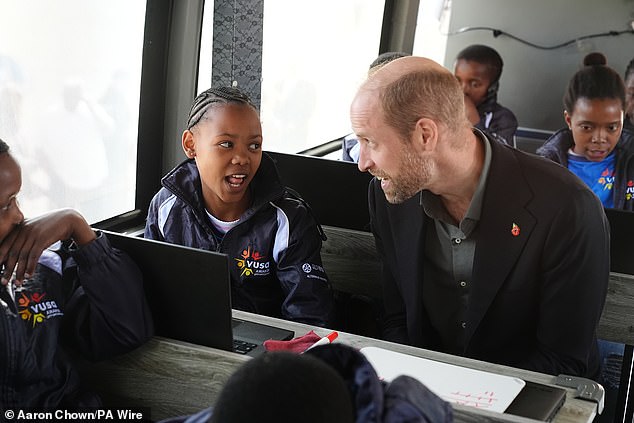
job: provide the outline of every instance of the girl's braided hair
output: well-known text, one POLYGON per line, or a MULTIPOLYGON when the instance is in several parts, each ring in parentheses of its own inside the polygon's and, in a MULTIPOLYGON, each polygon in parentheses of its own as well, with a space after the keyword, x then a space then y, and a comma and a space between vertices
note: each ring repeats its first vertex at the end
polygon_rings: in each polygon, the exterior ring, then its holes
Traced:
POLYGON ((256 108, 248 96, 237 88, 229 87, 221 87, 217 88, 210 88, 199 94, 194 100, 188 116, 187 129, 190 130, 198 124, 204 117, 208 109, 213 106, 219 104, 227 104, 231 103, 248 105, 257 110, 256 108))

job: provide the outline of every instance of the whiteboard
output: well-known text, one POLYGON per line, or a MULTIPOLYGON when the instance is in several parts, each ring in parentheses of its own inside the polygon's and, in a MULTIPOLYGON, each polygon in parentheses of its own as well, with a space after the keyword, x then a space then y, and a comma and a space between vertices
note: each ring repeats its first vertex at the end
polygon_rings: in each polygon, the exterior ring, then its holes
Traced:
POLYGON ((418 380, 437 395, 449 402, 488 410, 503 413, 525 385, 525 381, 521 379, 458 366, 396 352, 376 347, 365 347, 360 350, 372 365, 380 378, 388 382, 400 375, 408 375, 418 380))

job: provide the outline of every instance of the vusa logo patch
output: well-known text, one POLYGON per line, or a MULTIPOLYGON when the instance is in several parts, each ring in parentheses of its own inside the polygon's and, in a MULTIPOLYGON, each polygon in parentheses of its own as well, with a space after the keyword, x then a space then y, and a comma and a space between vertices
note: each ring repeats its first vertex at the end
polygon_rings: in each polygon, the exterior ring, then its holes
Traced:
POLYGON ((250 276, 267 276, 270 272, 270 261, 265 260, 265 256, 250 246, 243 250, 239 258, 235 258, 237 266, 241 271, 240 277, 241 276, 249 277, 250 276))
POLYGON ((22 293, 17 302, 19 309, 19 314, 23 320, 31 322, 33 327, 40 323, 42 323, 47 319, 57 316, 62 316, 63 314, 57 305, 55 301, 44 300, 47 294, 35 292, 30 294, 22 293))

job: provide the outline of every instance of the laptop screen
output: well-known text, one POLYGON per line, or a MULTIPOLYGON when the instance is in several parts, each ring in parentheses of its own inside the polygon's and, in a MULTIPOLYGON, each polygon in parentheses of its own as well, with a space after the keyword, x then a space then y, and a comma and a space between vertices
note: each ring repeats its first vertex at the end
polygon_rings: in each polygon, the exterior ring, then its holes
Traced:
POLYGON ((219 253, 125 235, 103 230, 114 247, 126 252, 137 264, 143 275, 145 293, 153 315, 156 335, 230 351, 233 347, 230 279, 227 256, 219 253))
POLYGON ((274 160, 282 181, 287 186, 297 191, 310 206, 320 224, 364 231, 369 231, 368 186, 373 177, 369 173, 360 171, 355 163, 332 160, 324 158, 274 152, 266 152, 274 160))

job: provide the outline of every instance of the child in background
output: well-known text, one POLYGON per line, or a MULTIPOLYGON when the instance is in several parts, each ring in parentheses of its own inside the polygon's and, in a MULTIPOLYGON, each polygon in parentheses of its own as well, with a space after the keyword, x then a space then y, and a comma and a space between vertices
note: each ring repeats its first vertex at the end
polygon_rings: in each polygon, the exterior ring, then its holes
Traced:
POLYGON ((622 128, 626 104, 624 83, 618 73, 608 66, 604 54, 591 53, 584 58, 584 67, 574 74, 569 83, 564 99, 564 118, 568 127, 554 133, 536 153, 550 159, 568 168, 587 184, 600 199, 605 207, 629 210, 634 210, 634 165, 632 145, 634 141, 634 134, 622 128))
POLYGON ((21 188, 21 169, 9 151, 7 144, 0 140, 0 262, 2 269, 0 291, 0 411, 71 409, 86 407, 100 407, 101 403, 96 395, 83 389, 69 355, 69 350, 76 350, 88 359, 103 359, 129 351, 145 342, 152 334, 151 316, 144 297, 142 276, 138 268, 127 255, 111 247, 105 235, 92 230, 80 214, 72 209, 57 210, 36 218, 25 220, 17 201, 17 195, 21 188))
POLYGON ((496 50, 484 45, 471 45, 460 52, 457 56, 453 72, 461 84, 465 95, 465 105, 467 116, 474 126, 506 144, 514 146, 514 135, 518 125, 515 115, 508 109, 500 105, 497 101, 497 94, 499 87, 499 80, 502 72, 503 62, 496 50))
POLYGON ((262 132, 257 110, 245 94, 234 88, 211 88, 197 96, 191 108, 186 129, 182 136, 182 146, 187 159, 162 178, 163 187, 150 203, 144 237, 228 254, 232 283, 232 305, 236 309, 323 326, 331 324, 334 309, 331 288, 321 262, 321 231, 306 204, 282 185, 272 159, 262 152, 262 132))

